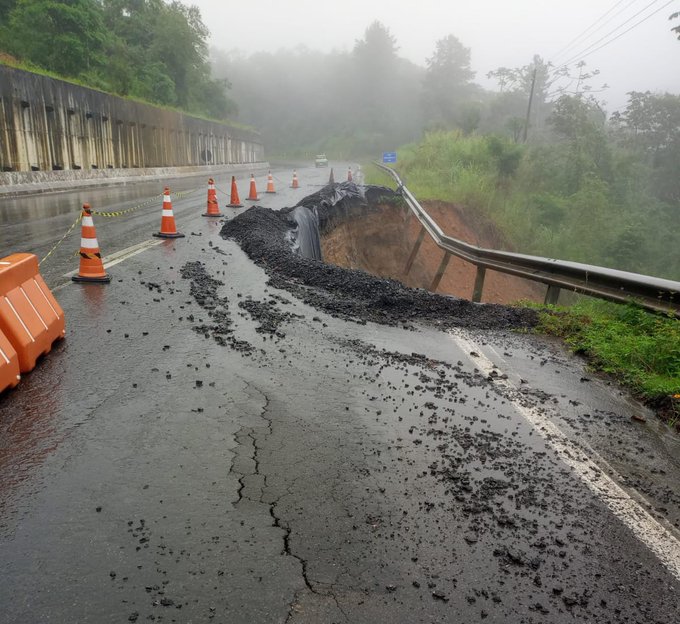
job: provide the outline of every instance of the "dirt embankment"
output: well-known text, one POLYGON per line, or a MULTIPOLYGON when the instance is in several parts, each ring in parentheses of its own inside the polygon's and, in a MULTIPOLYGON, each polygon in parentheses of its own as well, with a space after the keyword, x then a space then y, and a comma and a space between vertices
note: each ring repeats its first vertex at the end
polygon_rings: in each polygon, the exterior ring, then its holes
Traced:
MULTIPOLYGON (((429 289, 444 254, 426 235, 408 276, 403 272, 419 232, 420 224, 407 209, 386 205, 381 205, 362 216, 340 224, 322 238, 322 249, 324 260, 342 267, 362 270, 378 276, 396 279, 411 287, 429 289)), ((453 204, 439 201, 425 201, 423 206, 446 234, 478 246, 499 249, 509 248, 493 223, 486 221, 476 228, 471 227, 463 209, 453 204)), ((544 301, 545 286, 516 277, 487 270, 482 301, 497 303, 511 303, 519 300, 544 301)), ((457 257, 452 257, 436 292, 470 299, 472 292, 477 268, 457 257)))

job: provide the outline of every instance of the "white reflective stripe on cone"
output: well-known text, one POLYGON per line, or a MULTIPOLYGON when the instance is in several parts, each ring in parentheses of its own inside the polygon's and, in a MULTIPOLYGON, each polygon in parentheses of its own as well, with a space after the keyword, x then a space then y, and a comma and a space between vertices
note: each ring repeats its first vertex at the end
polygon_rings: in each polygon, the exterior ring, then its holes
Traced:
POLYGON ((81 238, 81 248, 91 249, 95 249, 99 247, 98 242, 96 238, 91 239, 87 238, 81 238))
POLYGON ((162 217, 170 217, 174 216, 173 213, 174 212, 170 209, 163 209, 162 212, 162 217))
POLYGON ((82 225, 85 226, 94 226, 93 220, 91 216, 83 216, 82 219, 82 225))

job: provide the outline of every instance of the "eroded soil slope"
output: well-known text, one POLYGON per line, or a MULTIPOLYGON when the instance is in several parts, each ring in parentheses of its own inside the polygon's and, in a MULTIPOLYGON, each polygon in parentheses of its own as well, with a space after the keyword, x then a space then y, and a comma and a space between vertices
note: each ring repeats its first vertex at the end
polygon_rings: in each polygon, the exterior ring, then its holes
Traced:
MULTIPOLYGON (((346 268, 361 269, 377 276, 397 279, 408 286, 429 289, 444 254, 426 235, 409 275, 404 275, 404 269, 419 232, 420 224, 406 209, 383 205, 362 216, 341 224, 321 239, 324 261, 346 268)), ((508 248, 495 226, 488 222, 474 228, 469 226, 463 209, 449 203, 437 201, 427 201, 422 204, 445 233, 473 244, 490 248, 508 248)), ((511 303, 522 299, 543 302, 545 287, 510 275, 487 271, 482 300, 495 303, 511 303)), ((471 297, 477 267, 453 256, 436 291, 465 298, 471 297)))

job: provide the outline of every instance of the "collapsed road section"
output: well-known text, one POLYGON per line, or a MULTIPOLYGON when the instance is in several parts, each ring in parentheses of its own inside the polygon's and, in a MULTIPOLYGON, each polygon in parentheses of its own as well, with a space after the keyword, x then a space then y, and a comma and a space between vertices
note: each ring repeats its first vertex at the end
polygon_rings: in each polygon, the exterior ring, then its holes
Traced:
POLYGON ((465 300, 442 296, 407 287, 395 280, 377 278, 362 271, 345 269, 321 262, 318 239, 335 225, 353 217, 383 201, 395 201, 394 191, 381 187, 360 187, 350 182, 328 186, 301 201, 296 207, 278 211, 255 207, 227 222, 221 232, 222 236, 235 239, 252 259, 268 271, 272 285, 290 291, 309 304, 346 319, 362 322, 370 321, 402 326, 418 322, 429 322, 443 329, 452 327, 497 328, 528 328, 536 323, 534 311, 498 305, 477 305, 465 300))
MULTIPOLYGON (((293 250, 299 226, 290 207, 277 212, 260 206, 239 214, 223 227, 199 215, 205 206, 196 206, 196 217, 183 220, 184 239, 168 240, 117 263, 111 284, 68 284, 57 293, 69 321, 68 336, 0 405, 0 623, 31 622, 351 622, 673 622, 678 620, 680 495, 676 441, 653 422, 630 418, 645 412, 622 392, 589 373, 554 343, 529 334, 534 313, 505 307, 471 304, 305 258, 293 250)), ((350 206, 321 203, 305 198, 307 230, 318 220, 320 232, 350 206)), ((373 210, 370 188, 366 199, 352 201, 352 210, 373 210)), ((300 172, 304 184, 314 173, 300 172)))

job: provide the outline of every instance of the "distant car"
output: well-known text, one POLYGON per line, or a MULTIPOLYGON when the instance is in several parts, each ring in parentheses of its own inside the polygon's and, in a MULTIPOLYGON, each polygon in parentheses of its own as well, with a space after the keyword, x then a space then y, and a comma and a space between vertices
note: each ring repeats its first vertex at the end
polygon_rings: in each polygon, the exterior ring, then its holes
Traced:
POLYGON ((317 168, 320 167, 328 167, 328 160, 325 154, 320 154, 315 156, 315 165, 317 168))

